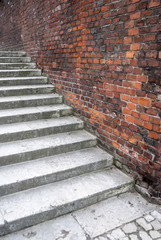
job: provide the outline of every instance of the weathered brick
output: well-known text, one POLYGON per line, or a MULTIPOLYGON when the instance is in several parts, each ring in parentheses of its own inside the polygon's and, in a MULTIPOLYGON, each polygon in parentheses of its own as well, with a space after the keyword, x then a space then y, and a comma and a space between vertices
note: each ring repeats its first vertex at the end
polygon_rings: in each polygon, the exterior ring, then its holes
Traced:
POLYGON ((151 0, 149 4, 149 7, 152 8, 160 5, 160 0, 151 0))
MULTIPOLYGON (((133 29, 129 29, 128 34, 131 35, 138 35, 139 31, 139 29, 137 28, 131 28, 133 29)), ((149 41, 150 41, 150 40, 149 39, 149 41)))

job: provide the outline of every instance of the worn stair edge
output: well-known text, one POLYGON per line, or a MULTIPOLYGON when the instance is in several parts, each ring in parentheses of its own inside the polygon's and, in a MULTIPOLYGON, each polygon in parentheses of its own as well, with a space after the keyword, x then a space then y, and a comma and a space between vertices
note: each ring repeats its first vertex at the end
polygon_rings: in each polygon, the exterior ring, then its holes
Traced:
POLYGON ((83 129, 84 125, 84 122, 75 117, 71 116, 65 116, 67 117, 62 117, 58 119, 50 119, 33 121, 27 122, 3 125, 0 126, 1 130, 0 135, 0 143, 8 142, 27 139, 28 138, 35 138, 43 136, 55 134, 65 132, 75 131, 76 130, 83 129))
POLYGON ((44 84, 40 85, 30 85, 10 86, 0 87, 0 97, 15 96, 25 95, 42 94, 51 93, 55 91, 55 86, 51 84, 44 84))
POLYGON ((62 104, 57 104, 53 105, 49 105, 33 107, 18 108, 14 109, 0 110, 0 124, 6 124, 30 121, 34 121, 40 119, 45 119, 56 118, 64 116, 67 116, 72 114, 73 110, 72 108, 66 105, 62 104))
POLYGON ((31 57, 0 57, 0 63, 30 63, 31 61, 31 57))
POLYGON ((129 177, 121 172, 117 169, 113 167, 109 169, 105 170, 86 174, 76 177, 39 187, 33 189, 3 197, 0 200, 0 210, 2 217, 0 228, 0 236, 17 231, 22 229, 57 217, 82 208, 106 199, 120 194, 128 191, 132 189, 133 185, 133 180, 129 177))
POLYGON ((27 53, 23 51, 0 51, 0 57, 26 57, 27 55, 27 53))
POLYGON ((35 76, 40 76, 41 74, 41 70, 39 69, 21 69, 19 70, 0 70, 0 77, 20 77, 35 76))
POLYGON ((18 96, 6 97, 0 98, 0 110, 19 108, 25 107, 40 106, 56 104, 62 103, 63 101, 63 96, 59 95, 55 93, 51 94, 42 94, 18 96))
POLYGON ((6 70, 11 69, 35 69, 36 67, 36 63, 31 63, 33 62, 27 63, 1 63, 0 61, 0 70, 2 69, 6 70))
POLYGON ((35 77, 36 76, 32 77, 12 77, 4 78, 0 78, 0 86, 7 86, 28 85, 43 84, 47 84, 48 82, 48 81, 47 77, 39 76, 35 77))
POLYGON ((62 153, 78 150, 91 147, 96 146, 97 142, 97 138, 91 134, 83 130, 77 130, 77 131, 62 133, 52 135, 29 139, 22 140, 13 142, 3 143, 0 144, 0 166, 8 165, 20 162, 23 162, 36 159, 45 157, 62 153))
POLYGON ((102 150, 97 147, 92 147, 94 148, 90 148, 76 151, 40 159, 33 161, 22 163, 16 165, 12 165, 0 168, 0 196, 2 196, 31 188, 59 181, 66 179, 86 173, 102 169, 111 166, 113 162, 113 157, 109 154, 102 150))

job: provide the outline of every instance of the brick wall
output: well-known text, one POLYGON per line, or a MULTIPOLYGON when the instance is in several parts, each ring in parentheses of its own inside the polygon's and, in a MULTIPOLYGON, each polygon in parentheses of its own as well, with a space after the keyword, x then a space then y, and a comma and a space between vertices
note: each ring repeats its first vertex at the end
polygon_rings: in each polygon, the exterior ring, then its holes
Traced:
POLYGON ((35 0, 31 1, 25 0, 11 0, 0 7, 0 14, 1 18, 0 27, 1 38, 0 43, 0 49, 19 49, 24 48, 33 58, 44 73, 48 73, 52 82, 56 84, 57 90, 65 96, 66 102, 74 107, 76 112, 85 118, 89 130, 95 132, 99 138, 100 144, 115 155, 116 165, 130 172, 136 179, 137 184, 145 188, 155 197, 161 196, 161 160, 160 156, 161 146, 160 138, 161 128, 161 88, 160 76, 161 70, 161 4, 160 0, 81 0, 35 0))

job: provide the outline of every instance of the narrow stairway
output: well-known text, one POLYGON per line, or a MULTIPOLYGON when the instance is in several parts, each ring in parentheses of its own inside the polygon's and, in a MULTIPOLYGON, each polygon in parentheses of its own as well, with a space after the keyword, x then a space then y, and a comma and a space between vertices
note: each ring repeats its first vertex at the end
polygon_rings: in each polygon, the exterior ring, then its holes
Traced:
POLYGON ((112 197, 131 190, 133 186, 133 180, 113 166, 113 157, 98 147, 96 137, 84 130, 84 122, 72 115, 72 108, 63 103, 63 97, 57 94, 54 86, 48 83, 48 79, 41 75, 41 70, 37 69, 35 63, 31 63, 31 58, 22 52, 0 52, 0 236, 2 236, 71 212, 93 204, 105 199, 112 197))

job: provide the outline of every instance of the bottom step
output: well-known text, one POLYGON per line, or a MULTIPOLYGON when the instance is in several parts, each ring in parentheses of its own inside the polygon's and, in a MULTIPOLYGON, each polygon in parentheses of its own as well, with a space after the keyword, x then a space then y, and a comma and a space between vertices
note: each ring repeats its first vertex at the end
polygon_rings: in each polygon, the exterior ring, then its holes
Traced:
POLYGON ((82 208, 118 194, 125 192, 131 189, 133 185, 133 181, 131 178, 124 174, 114 167, 112 167, 106 170, 90 173, 59 182, 58 182, 22 192, 3 197, 0 200, 0 234, 1 236, 39 223, 82 208))
MULTIPOLYGON (((25 240, 29 239, 34 240, 86 240, 96 240, 95 236, 96 237, 103 234, 107 235, 107 231, 108 232, 132 221, 145 215, 154 210, 155 206, 146 202, 139 194, 128 192, 120 195, 90 206, 81 210, 76 211, 72 214, 68 214, 64 216, 48 221, 15 233, 13 233, 4 237, 0 238, 0 240, 25 240)), ((100 236, 99 240, 107 239, 100 236)))

